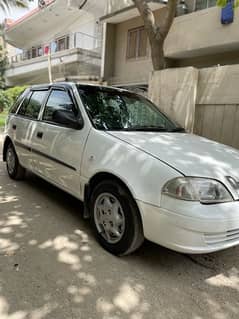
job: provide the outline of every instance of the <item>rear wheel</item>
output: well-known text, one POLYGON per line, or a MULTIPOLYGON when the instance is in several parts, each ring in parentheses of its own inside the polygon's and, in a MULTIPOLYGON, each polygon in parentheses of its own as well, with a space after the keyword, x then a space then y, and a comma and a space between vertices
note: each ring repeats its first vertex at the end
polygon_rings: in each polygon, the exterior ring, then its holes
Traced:
POLYGON ((113 180, 108 180, 102 182, 96 186, 92 193, 90 207, 92 223, 98 240, 104 248, 113 254, 118 255, 126 255, 136 250, 142 243, 144 239, 141 218, 137 206, 132 197, 126 189, 118 183, 113 180))
POLYGON ((11 142, 7 147, 6 156, 6 163, 8 175, 10 176, 10 178, 17 180, 23 179, 25 174, 25 169, 20 165, 16 152, 11 142))

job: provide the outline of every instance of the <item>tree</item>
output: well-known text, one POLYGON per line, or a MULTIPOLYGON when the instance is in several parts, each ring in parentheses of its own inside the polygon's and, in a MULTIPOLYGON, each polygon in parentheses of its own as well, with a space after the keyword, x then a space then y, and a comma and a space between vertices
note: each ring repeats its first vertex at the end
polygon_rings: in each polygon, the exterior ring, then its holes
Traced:
POLYGON ((9 11, 11 8, 12 7, 16 6, 19 7, 27 7, 27 2, 24 0, 0 0, 0 9, 5 12, 9 11))
POLYGON ((163 50, 164 43, 174 19, 176 11, 177 0, 169 0, 163 9, 163 13, 158 21, 156 21, 155 16, 153 12, 150 8, 147 0, 133 0, 133 1, 139 12, 144 22, 145 28, 149 39, 151 50, 151 55, 153 67, 154 70, 160 70, 165 68, 164 48, 163 50))

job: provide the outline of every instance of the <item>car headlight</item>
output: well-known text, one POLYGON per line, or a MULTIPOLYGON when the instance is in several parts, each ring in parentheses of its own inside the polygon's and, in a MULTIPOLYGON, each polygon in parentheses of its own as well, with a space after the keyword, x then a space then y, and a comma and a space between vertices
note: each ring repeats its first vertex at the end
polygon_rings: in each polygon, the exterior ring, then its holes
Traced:
POLYGON ((190 201, 199 201, 206 204, 215 203, 234 201, 231 195, 224 185, 218 181, 212 179, 192 177, 180 177, 171 180, 167 182, 164 186, 162 190, 162 194, 165 194, 174 197, 178 199, 190 201))

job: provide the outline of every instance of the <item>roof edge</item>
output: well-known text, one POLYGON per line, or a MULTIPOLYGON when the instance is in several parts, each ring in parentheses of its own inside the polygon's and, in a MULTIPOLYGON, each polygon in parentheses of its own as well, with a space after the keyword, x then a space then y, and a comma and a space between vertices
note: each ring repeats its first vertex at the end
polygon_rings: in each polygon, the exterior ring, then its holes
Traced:
POLYGON ((39 6, 31 10, 25 14, 21 17, 16 20, 9 25, 4 27, 6 32, 11 30, 18 25, 29 18, 30 18, 36 14, 40 12, 45 8, 56 3, 56 0, 46 0, 46 5, 43 7, 39 7, 39 6))

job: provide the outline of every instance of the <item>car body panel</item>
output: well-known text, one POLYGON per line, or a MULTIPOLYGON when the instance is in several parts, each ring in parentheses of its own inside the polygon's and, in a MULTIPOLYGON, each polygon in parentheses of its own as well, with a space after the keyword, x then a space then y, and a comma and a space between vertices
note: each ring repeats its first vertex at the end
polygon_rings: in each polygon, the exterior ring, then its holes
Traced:
POLYGON ((100 172, 108 172, 120 178, 128 187, 135 198, 156 205, 160 205, 161 189, 166 182, 170 179, 181 176, 178 172, 166 164, 140 150, 139 150, 111 135, 106 132, 92 129, 89 136, 85 150, 81 170, 83 175, 89 180, 91 177, 100 172))
POLYGON ((31 140, 35 125, 36 125, 36 121, 25 118, 15 115, 10 115, 8 121, 7 128, 8 126, 8 132, 7 130, 8 135, 11 139, 13 142, 21 164, 23 167, 27 167, 32 170, 33 169, 32 160, 30 149, 31 145, 31 140))
POLYGON ((235 246, 239 244, 239 204, 237 201, 214 205, 203 205, 197 202, 190 202, 175 200, 175 204, 167 208, 153 206, 147 203, 136 201, 141 212, 144 228, 144 234, 147 239, 166 247, 180 252, 197 254, 213 252, 235 246))
POLYGON ((49 179, 62 186, 66 189, 79 197, 79 193, 81 193, 80 184, 80 166, 85 144, 90 128, 85 126, 82 130, 76 130, 64 127, 60 127, 49 123, 40 122, 36 127, 31 141, 32 152, 35 160, 35 172, 43 176, 45 176, 49 179), (40 142, 37 136, 38 131, 44 133, 40 142))
POLYGON ((210 178, 219 180, 225 184, 232 194, 235 199, 239 199, 239 193, 232 187, 227 178, 229 175, 239 181, 239 151, 230 147, 193 134, 177 133, 145 132, 123 132, 113 131, 110 134, 127 143, 142 150, 173 167, 184 175, 210 178))

